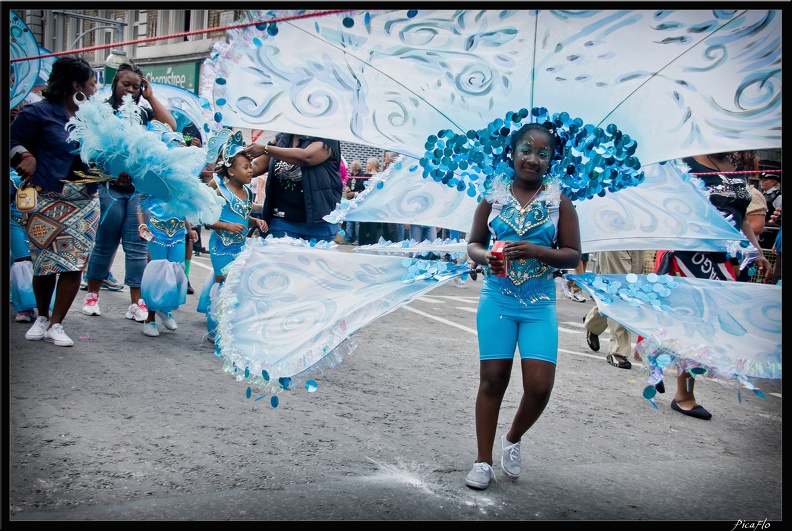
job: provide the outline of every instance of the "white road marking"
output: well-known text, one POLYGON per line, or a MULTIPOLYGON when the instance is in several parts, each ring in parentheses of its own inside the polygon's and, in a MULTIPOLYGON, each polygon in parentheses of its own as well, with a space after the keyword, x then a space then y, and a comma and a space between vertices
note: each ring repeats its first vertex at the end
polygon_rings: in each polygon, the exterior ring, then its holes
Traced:
POLYGON ((477 331, 473 329, 448 320, 413 308, 409 306, 403 306, 402 308, 417 314, 437 321, 450 326, 455 327, 468 332, 472 334, 477 336, 477 331))
MULTIPOLYGON (((421 311, 406 305, 401 308, 417 314, 465 331, 477 336, 477 331, 473 329, 435 315, 421 311)), ((559 348, 557 351, 569 354, 599 360, 604 360, 606 356, 603 354, 600 355, 568 350, 559 348)), ((584 333, 580 330, 575 330, 559 327, 559 332, 563 332, 571 334, 579 334, 584 333)), ((561 324, 579 328, 583 328, 583 323, 573 322, 568 321, 561 324)), ((425 297, 421 297, 416 300, 432 303, 441 303, 443 302, 425 297)), ((600 343, 609 343, 609 339, 605 335, 610 333, 606 330, 600 337, 600 343)), ((458 306, 454 308, 475 313, 477 308, 458 306)), ((441 296, 441 297, 459 301, 460 297, 441 296)), ((776 393, 772 392, 767 394, 782 398, 781 393, 776 393)), ((635 348, 636 344, 631 342, 632 347, 635 348)))
POLYGON ((200 261, 195 260, 195 256, 191 261, 191 267, 194 266, 210 271, 213 271, 213 268, 211 264, 211 260, 208 261, 209 265, 206 265, 200 261))

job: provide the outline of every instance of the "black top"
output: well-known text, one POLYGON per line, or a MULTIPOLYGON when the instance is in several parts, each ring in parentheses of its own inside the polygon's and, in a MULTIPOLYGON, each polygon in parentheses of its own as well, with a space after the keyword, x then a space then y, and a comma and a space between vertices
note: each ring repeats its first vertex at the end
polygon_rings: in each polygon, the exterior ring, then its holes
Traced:
POLYGON ((365 184, 367 180, 372 176, 364 173, 363 174, 353 175, 349 175, 347 181, 347 185, 352 192, 362 192, 365 188, 365 184))
MULTIPOLYGON (((269 172, 265 187, 265 197, 263 209, 263 219, 268 222, 274 217, 296 221, 304 221, 310 224, 324 222, 323 217, 331 213, 341 201, 342 187, 340 172, 340 143, 336 140, 300 135, 296 147, 304 149, 314 142, 319 141, 328 146, 332 152, 331 156, 322 163, 312 166, 299 167, 299 177, 296 171, 274 157, 270 155, 269 172)), ((293 135, 279 132, 273 145, 291 148, 293 135)))

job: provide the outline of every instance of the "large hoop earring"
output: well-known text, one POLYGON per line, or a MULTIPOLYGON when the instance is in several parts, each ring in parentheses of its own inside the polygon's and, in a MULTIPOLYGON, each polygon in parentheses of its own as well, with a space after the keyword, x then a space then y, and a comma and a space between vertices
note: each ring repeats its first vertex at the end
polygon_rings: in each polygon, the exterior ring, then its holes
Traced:
POLYGON ((87 101, 87 96, 82 91, 78 91, 74 93, 73 97, 73 101, 76 105, 80 106, 81 105, 87 101))

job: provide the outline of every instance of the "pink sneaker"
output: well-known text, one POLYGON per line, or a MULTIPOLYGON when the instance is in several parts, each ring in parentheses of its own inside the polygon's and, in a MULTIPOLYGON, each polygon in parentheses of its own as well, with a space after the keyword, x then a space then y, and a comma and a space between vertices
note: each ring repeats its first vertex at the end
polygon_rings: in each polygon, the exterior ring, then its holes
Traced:
POLYGON ((99 299, 97 292, 89 292, 86 296, 84 305, 82 309, 82 313, 89 316, 100 316, 101 314, 100 308, 98 303, 99 299))
POLYGON ((15 322, 25 322, 29 323, 35 321, 37 318, 36 310, 33 309, 29 310, 25 310, 17 313, 15 317, 15 322))
POLYGON ((125 315, 126 318, 131 320, 133 319, 138 322, 144 322, 148 315, 148 308, 143 299, 139 299, 137 304, 134 303, 129 306, 127 311, 125 315))

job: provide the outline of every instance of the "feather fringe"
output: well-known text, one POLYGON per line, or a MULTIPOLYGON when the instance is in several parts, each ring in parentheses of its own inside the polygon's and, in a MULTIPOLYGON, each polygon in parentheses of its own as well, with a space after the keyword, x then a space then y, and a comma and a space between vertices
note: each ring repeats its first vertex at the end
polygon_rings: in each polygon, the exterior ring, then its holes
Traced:
POLYGON ((205 151, 194 146, 169 149, 158 134, 146 130, 141 124, 139 107, 132 102, 131 96, 127 95, 117 114, 107 102, 93 98, 83 104, 67 125, 70 134, 68 140, 80 142, 80 158, 87 163, 94 163, 101 167, 103 172, 115 177, 122 171, 130 175, 137 191, 160 198, 169 216, 185 218, 192 224, 213 224, 219 220, 223 204, 222 199, 200 181, 199 174, 205 166, 205 151))

